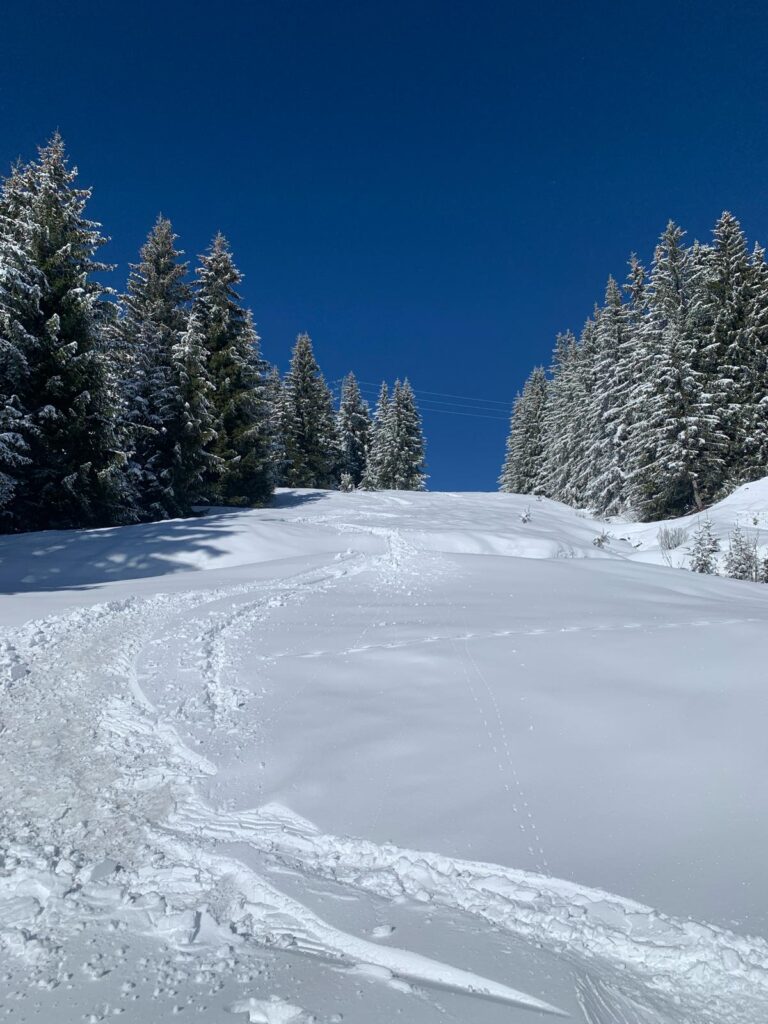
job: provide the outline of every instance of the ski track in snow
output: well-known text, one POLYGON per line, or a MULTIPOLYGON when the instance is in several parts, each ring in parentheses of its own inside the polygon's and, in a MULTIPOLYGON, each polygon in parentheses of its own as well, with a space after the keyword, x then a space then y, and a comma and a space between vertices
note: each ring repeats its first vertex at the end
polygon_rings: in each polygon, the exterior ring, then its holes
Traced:
MULTIPOLYGON (((0 769, 0 792, 14 797, 3 810, 0 892, 0 940, 7 951, 38 964, 52 985, 60 983, 53 965, 68 930, 99 906, 115 920, 185 946, 207 934, 216 946, 233 940, 322 957, 343 967, 359 969, 385 982, 432 985, 555 1014, 552 1006, 507 986, 412 952, 381 945, 340 932, 237 861, 206 850, 193 828, 187 837, 162 826, 174 809, 194 799, 194 782, 214 773, 216 768, 185 745, 173 725, 161 718, 141 688, 135 661, 157 632, 180 612, 204 611, 207 604, 265 589, 264 583, 212 591, 110 603, 66 616, 26 624, 4 643, 5 660, 13 665, 14 717, 7 754, 0 769), (52 804, 58 805, 55 823, 46 822, 52 804), (102 884, 92 880, 106 870, 111 865, 102 884), (67 743, 60 742, 62 719, 67 743)), ((384 555, 300 576, 278 587, 282 600, 300 599, 309 591, 329 587, 349 572, 376 571, 385 585, 406 575, 407 546, 394 534, 384 555)), ((221 683, 219 638, 242 618, 251 622, 282 603, 272 593, 238 608, 234 615, 209 625, 203 635, 205 692, 217 715, 231 710, 231 697, 221 683)))
MULTIPOLYGON (((0 951, 19 958, 40 986, 62 984, 62 944, 88 920, 107 918, 128 933, 146 934, 184 951, 199 950, 201 963, 222 954, 247 962, 252 946, 315 956, 409 992, 409 986, 433 986, 556 1015, 558 1009, 514 988, 412 952, 347 934, 325 921, 229 853, 228 844, 245 843, 275 864, 385 899, 405 899, 467 914, 567 961, 573 968, 579 1003, 588 1024, 751 1024, 768 1018, 768 943, 702 924, 678 920, 622 897, 539 874, 326 834, 277 804, 239 813, 207 805, 197 787, 217 769, 188 745, 168 718, 147 698, 137 666, 142 655, 150 672, 152 645, 181 634, 193 643, 180 669, 199 673, 201 701, 220 728, 234 722, 242 695, 232 680, 231 648, 279 608, 336 586, 361 573, 373 573, 379 587, 407 592, 429 585, 423 562, 398 530, 333 522, 339 532, 365 532, 381 538, 387 550, 381 555, 351 555, 292 578, 108 603, 28 624, 8 634, 0 646, 3 686, 13 692, 0 728, 4 755, 0 764, 0 951)), ((753 617, 668 623, 611 623, 428 636, 329 650, 279 653, 268 658, 345 656, 443 641, 463 644, 465 677, 503 773, 512 775, 526 831, 544 868, 544 852, 514 764, 501 711, 490 686, 470 651, 470 640, 630 629, 654 630, 756 621, 753 617)), ((253 998, 231 1008, 267 1024, 315 1019, 288 1002, 253 998)), ((450 572, 443 559, 432 555, 431 572, 450 572)))

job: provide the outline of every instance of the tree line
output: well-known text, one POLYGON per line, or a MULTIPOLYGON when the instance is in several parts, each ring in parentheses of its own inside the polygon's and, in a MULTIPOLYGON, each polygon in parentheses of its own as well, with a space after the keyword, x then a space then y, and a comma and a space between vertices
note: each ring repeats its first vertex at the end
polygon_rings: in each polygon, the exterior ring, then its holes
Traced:
POLYGON ((705 508, 741 484, 768 473, 768 270, 763 247, 750 249, 740 224, 730 212, 724 212, 715 224, 712 243, 685 245, 683 230, 671 221, 659 239, 649 273, 633 254, 624 288, 609 277, 603 304, 596 308, 577 339, 570 331, 558 336, 549 370, 536 366, 515 400, 500 483, 501 491, 540 494, 605 515, 624 513, 642 520, 668 518, 705 508))
POLYGON ((268 502, 275 486, 418 489, 424 487, 424 438, 413 390, 407 380, 383 387, 373 415, 351 374, 344 380, 338 409, 317 363, 308 334, 299 334, 285 378, 262 357, 253 318, 237 291, 242 278, 226 239, 219 233, 199 260, 193 283, 169 219, 159 216, 129 274, 125 293, 119 296, 102 281, 111 267, 98 257, 107 240, 85 211, 92 192, 79 186, 58 133, 30 163, 16 165, 0 187, 0 530, 7 532, 36 529, 104 526, 189 515, 198 504, 257 506, 268 502))

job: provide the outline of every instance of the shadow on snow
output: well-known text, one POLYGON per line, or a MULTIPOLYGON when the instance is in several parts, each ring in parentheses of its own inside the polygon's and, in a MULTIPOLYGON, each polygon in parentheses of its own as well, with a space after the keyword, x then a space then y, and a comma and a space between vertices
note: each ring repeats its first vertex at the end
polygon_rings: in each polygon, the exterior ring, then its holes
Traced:
POLYGON ((280 522, 280 517, 269 515, 270 509, 286 509, 323 499, 324 493, 287 491, 276 495, 270 507, 260 510, 226 507, 200 508, 194 517, 119 527, 87 530, 54 530, 0 537, 0 595, 71 589, 86 589, 106 582, 160 576, 193 570, 227 552, 229 539, 237 532, 237 519, 257 510, 261 523, 280 522))

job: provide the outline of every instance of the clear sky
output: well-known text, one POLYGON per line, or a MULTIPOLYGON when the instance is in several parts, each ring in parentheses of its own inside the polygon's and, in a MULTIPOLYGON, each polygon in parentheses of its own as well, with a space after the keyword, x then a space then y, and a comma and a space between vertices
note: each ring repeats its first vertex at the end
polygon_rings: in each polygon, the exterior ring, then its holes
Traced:
POLYGON ((118 288, 158 210, 171 218, 189 257, 195 257, 218 228, 230 237, 268 358, 285 367, 295 333, 308 330, 327 378, 336 379, 351 367, 365 382, 408 375, 422 400, 433 489, 493 489, 503 453, 508 406, 534 362, 547 362, 557 330, 580 327, 603 291, 608 272, 623 279, 630 249, 649 258, 656 237, 670 216, 703 240, 723 207, 735 211, 751 239, 768 240, 768 12, 762 2, 515 2, 511 0, 151 0, 37 0, 3 5, 0 21, 0 163, 4 169, 60 128, 85 183, 95 187, 92 210, 113 240, 106 255, 121 266, 113 281, 118 288))

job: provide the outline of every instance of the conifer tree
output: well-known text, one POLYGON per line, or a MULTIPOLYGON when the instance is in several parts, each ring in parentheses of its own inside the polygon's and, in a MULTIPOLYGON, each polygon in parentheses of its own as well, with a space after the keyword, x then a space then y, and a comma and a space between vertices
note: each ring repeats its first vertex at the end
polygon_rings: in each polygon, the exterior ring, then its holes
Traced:
POLYGON ((387 419, 389 404, 389 392, 386 382, 382 382, 380 388, 371 428, 371 436, 366 467, 362 482, 362 488, 369 490, 381 489, 386 485, 382 483, 385 473, 385 465, 388 448, 387 429, 387 419))
POLYGON ((748 250, 746 239, 736 218, 726 210, 719 218, 714 230, 714 244, 706 253, 706 269, 696 303, 699 314, 699 327, 708 333, 702 351, 701 368, 705 377, 707 390, 711 392, 713 409, 717 415, 719 428, 726 440, 722 482, 739 483, 744 479, 746 455, 752 444, 745 409, 751 398, 749 326, 757 277, 748 250))
POLYGON ((3 213, 3 202, 0 194, 0 530, 8 531, 23 527, 23 523, 16 523, 11 506, 24 467, 29 465, 28 442, 32 427, 27 411, 21 405, 21 396, 29 393, 30 360, 34 357, 35 337, 29 332, 39 316, 40 280, 30 258, 30 246, 25 244, 25 225, 22 219, 13 220, 3 213))
POLYGON ((570 442, 574 455, 571 478, 561 499, 582 507, 590 507, 598 513, 602 511, 601 504, 595 495, 594 478, 593 447, 601 444, 604 440, 602 427, 597 423, 599 404, 596 389, 598 385, 597 365, 599 356, 599 342, 597 326, 599 310, 595 308, 594 315, 586 321, 579 338, 578 357, 575 363, 575 375, 574 402, 570 417, 570 442))
MULTIPOLYGON (((187 429, 187 416, 181 399, 182 389, 188 390, 189 384, 182 380, 182 339, 187 332, 190 289, 185 280, 188 265, 180 260, 182 253, 175 248, 176 237, 169 219, 159 216, 141 250, 139 263, 132 265, 119 323, 119 358, 128 375, 125 385, 125 417, 132 448, 131 475, 142 519, 156 519, 189 514, 192 503, 202 497, 194 470, 189 481, 192 490, 188 492, 180 462, 180 441, 187 429)), ((205 403, 209 385, 206 376, 203 355, 195 341, 185 347, 194 354, 199 365, 190 375, 201 387, 201 403, 205 403)), ((210 438, 210 421, 199 424, 199 439, 210 438)), ((202 405, 195 415, 204 414, 202 405)))
POLYGON ((639 347, 637 413, 629 444, 632 507, 644 518, 680 514, 695 508, 701 510, 717 492, 722 479, 727 442, 715 410, 704 361, 696 298, 704 272, 704 260, 699 252, 683 249, 681 229, 670 221, 655 252, 648 303, 649 310, 639 347))
POLYGON ((647 310, 647 295, 646 270, 635 253, 631 253, 628 262, 630 268, 623 288, 628 297, 628 304, 627 319, 630 330, 634 332, 638 331, 642 324, 647 310))
POLYGON ((690 551, 690 569, 695 572, 705 574, 715 574, 717 567, 717 553, 720 547, 719 541, 713 534, 710 520, 708 518, 699 522, 696 529, 690 551))
POLYGON ((364 476, 371 439, 371 417, 368 405, 362 398, 354 373, 349 373, 342 382, 340 404, 337 420, 337 431, 340 451, 339 468, 340 473, 349 475, 352 487, 360 486, 364 476))
POLYGON ((23 354, 23 369, 17 363, 12 402, 4 404, 7 461, 9 435, 12 455, 21 451, 15 435, 24 442, 23 464, 14 459, 15 484, 7 509, 16 528, 95 526, 125 521, 127 501, 123 456, 118 445, 114 409, 114 377, 105 333, 112 317, 112 304, 106 301, 107 291, 95 276, 111 268, 95 259, 105 240, 96 224, 84 216, 91 191, 77 187, 77 170, 70 167, 62 138, 57 133, 30 164, 15 168, 3 186, 0 204, 4 234, 15 248, 19 274, 10 289, 21 288, 9 313, 7 297, 3 300, 3 331, 7 342, 10 322, 11 346, 4 346, 6 359, 12 347, 23 354))
POLYGON ((633 340, 628 325, 628 314, 623 304, 619 287, 614 278, 610 276, 606 289, 604 306, 596 313, 593 376, 588 426, 591 441, 583 456, 590 466, 590 479, 587 494, 588 503, 604 514, 617 514, 623 509, 626 498, 627 448, 631 425, 630 413, 631 409, 630 392, 633 380, 633 340))
POLYGON ((0 395, 0 531, 11 531, 17 525, 12 506, 22 471, 29 463, 24 427, 24 417, 15 395, 0 395))
POLYGON ((583 351, 570 331, 558 336, 551 366, 551 377, 547 386, 547 398, 542 417, 542 468, 540 478, 540 490, 546 495, 574 505, 582 504, 582 495, 576 490, 577 470, 583 454, 579 446, 579 431, 583 425, 578 422, 578 413, 586 405, 580 361, 583 351))
POLYGON ((290 367, 283 385, 281 409, 282 428, 285 451, 284 485, 289 487, 324 488, 333 487, 337 483, 338 445, 331 392, 322 375, 314 355, 310 337, 306 334, 299 334, 294 347, 290 367))
POLYGON ((733 579, 751 581, 758 581, 760 570, 756 537, 748 538, 737 523, 729 536, 729 546, 725 559, 725 569, 726 575, 733 579))
POLYGON ((754 480, 764 475, 768 466, 768 266, 765 261, 765 250, 756 244, 751 255, 752 289, 743 337, 743 373, 739 412, 742 447, 735 455, 738 472, 731 472, 731 477, 738 481, 754 480))
POLYGON ((267 369, 264 378, 264 391, 266 407, 268 446, 268 460, 273 486, 282 486, 285 473, 286 461, 283 422, 283 384, 278 367, 270 364, 267 369))
POLYGON ((499 480, 500 490, 510 493, 531 494, 540 493, 544 472, 544 429, 548 384, 543 367, 535 367, 521 392, 515 399, 506 450, 506 457, 499 480))
POLYGON ((391 398, 388 404, 384 424, 384 460, 379 486, 385 489, 406 490, 424 490, 426 481, 424 462, 425 446, 421 422, 412 388, 406 378, 403 382, 396 381, 391 398))
POLYGON ((214 388, 207 373, 205 343, 206 337, 198 314, 193 310, 189 318, 186 330, 171 350, 173 386, 167 394, 167 408, 163 410, 165 422, 173 426, 175 437, 172 487, 177 499, 186 509, 195 504, 210 500, 211 493, 209 482, 219 471, 219 459, 211 450, 212 443, 216 441, 215 416, 212 401, 214 388))
POLYGON ((199 325, 202 346, 207 354, 207 365, 213 387, 212 403, 214 411, 216 435, 212 449, 219 463, 215 474, 209 474, 210 486, 218 500, 231 505, 260 505, 270 500, 273 484, 269 398, 266 382, 266 366, 260 358, 258 337, 249 311, 244 308, 236 289, 243 277, 234 263, 227 240, 220 232, 200 260, 193 304, 193 314, 199 325))

